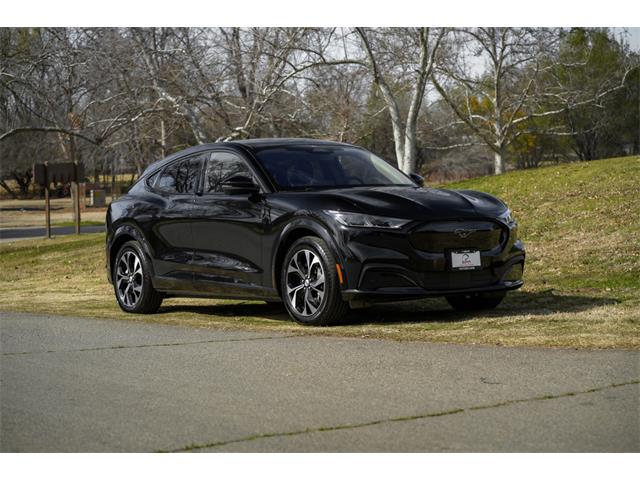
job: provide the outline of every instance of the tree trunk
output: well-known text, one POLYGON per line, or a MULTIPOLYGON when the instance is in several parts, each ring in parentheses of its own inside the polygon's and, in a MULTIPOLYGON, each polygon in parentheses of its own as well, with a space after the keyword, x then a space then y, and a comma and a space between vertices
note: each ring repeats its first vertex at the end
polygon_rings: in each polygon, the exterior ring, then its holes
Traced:
POLYGON ((18 185, 20 192, 21 198, 27 198, 29 186, 33 175, 31 169, 27 169, 22 173, 24 171, 15 169, 10 173, 18 185))
POLYGON ((398 160, 399 168, 406 174, 414 173, 416 168, 417 152, 416 132, 408 128, 405 130, 404 141, 404 154, 402 158, 398 160))
POLYGON ((16 194, 8 185, 4 180, 0 180, 0 186, 1 186, 10 194, 13 199, 17 199, 18 197, 16 194))
POLYGON ((505 170, 504 149, 500 147, 494 152, 494 174, 497 175, 505 173, 506 168, 505 170))
POLYGON ((161 154, 161 158, 165 158, 166 156, 166 147, 167 149, 166 140, 166 135, 165 124, 164 119, 160 119, 160 140, 161 154))

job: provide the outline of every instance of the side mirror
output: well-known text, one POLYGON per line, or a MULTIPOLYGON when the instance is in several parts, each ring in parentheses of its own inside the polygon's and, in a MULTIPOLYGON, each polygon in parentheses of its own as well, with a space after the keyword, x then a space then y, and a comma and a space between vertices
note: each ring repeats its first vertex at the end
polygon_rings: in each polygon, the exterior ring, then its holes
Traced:
POLYGON ((424 178, 420 175, 416 173, 410 173, 409 176, 411 179, 421 187, 423 187, 425 182, 424 183, 424 178))
POLYGON ((230 195, 251 195, 259 193, 260 187, 249 177, 241 174, 237 174, 230 177, 223 182, 221 186, 224 193, 230 195))

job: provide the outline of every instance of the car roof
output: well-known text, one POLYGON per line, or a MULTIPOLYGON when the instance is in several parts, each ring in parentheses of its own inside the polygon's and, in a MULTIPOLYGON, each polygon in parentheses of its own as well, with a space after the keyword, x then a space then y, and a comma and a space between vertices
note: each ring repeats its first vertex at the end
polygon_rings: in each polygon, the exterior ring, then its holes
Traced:
POLYGON ((251 148, 259 149, 265 147, 291 146, 292 145, 311 145, 334 146, 348 146, 348 144, 327 140, 303 138, 261 138, 257 139, 235 140, 223 143, 225 144, 239 144, 251 148))
POLYGON ((339 146, 343 147, 347 146, 354 147, 353 145, 334 141, 316 139, 300 138, 257 138, 253 139, 234 140, 223 142, 218 142, 202 144, 182 150, 153 163, 146 168, 141 177, 143 177, 160 169, 175 159, 183 156, 202 151, 215 147, 224 147, 236 149, 240 151, 244 149, 256 152, 264 148, 271 148, 283 146, 339 146))

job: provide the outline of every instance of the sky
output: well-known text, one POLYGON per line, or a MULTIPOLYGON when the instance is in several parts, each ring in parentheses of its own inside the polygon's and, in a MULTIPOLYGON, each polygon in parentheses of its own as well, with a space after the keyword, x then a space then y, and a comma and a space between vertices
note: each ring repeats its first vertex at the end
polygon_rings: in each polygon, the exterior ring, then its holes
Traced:
POLYGON ((627 30, 628 34, 628 40, 631 48, 635 51, 640 51, 640 27, 634 27, 630 28, 625 28, 627 29, 619 28, 614 29, 618 31, 627 30))

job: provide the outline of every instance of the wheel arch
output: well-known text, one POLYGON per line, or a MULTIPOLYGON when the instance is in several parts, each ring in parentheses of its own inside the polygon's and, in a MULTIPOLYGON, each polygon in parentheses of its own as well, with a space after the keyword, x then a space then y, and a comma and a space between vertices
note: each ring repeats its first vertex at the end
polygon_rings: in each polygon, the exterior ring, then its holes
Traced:
POLYGON ((109 257, 109 277, 112 282, 113 278, 113 271, 115 262, 118 252, 122 246, 129 241, 133 240, 138 242, 147 258, 149 264, 152 270, 151 275, 154 276, 153 271, 152 253, 144 235, 137 226, 131 223, 126 223, 117 227, 114 233, 108 249, 109 257))
POLYGON ((282 231, 277 241, 272 256, 271 268, 272 272, 272 282, 279 295, 281 295, 281 289, 280 285, 281 275, 281 265, 287 252, 293 243, 306 236, 314 236, 319 237, 324 240, 332 251, 337 261, 342 263, 342 256, 336 242, 327 227, 309 218, 299 218, 289 223, 282 231))

